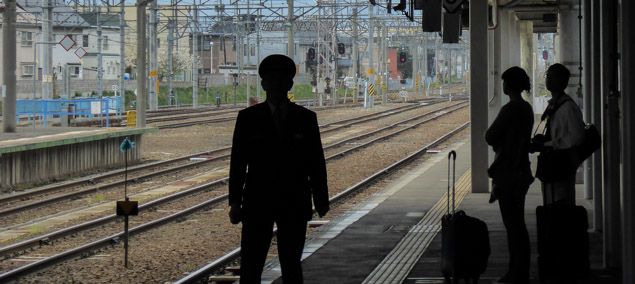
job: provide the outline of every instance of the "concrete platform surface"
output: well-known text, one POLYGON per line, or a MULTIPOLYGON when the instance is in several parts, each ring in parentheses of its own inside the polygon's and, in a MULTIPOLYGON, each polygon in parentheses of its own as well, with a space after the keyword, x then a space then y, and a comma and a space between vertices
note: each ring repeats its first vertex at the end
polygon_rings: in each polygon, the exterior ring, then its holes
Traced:
MULTIPOLYGON (((467 137, 412 170, 345 214, 336 218, 313 233, 307 240, 303 257, 304 283, 444 283, 440 268, 441 245, 440 218, 447 208, 447 153, 454 148, 458 154, 456 169, 457 205, 469 215, 483 220, 488 225, 491 249, 488 267, 478 283, 495 283, 506 271, 508 264, 508 253, 506 235, 498 204, 488 204, 489 194, 470 193, 470 143, 467 137)), ((615 273, 603 270, 602 234, 592 231, 593 209, 592 201, 584 199, 581 184, 577 189, 577 204, 585 207, 588 211, 590 231, 590 255, 592 276, 576 283, 620 283, 615 273)), ((536 207, 542 203, 540 181, 536 180, 532 185, 527 196, 525 215, 531 243, 531 260, 530 283, 539 283, 537 267, 536 207)), ((282 283, 279 264, 275 259, 266 265, 262 283, 282 283)))
POLYGON ((117 127, 103 128, 79 127, 47 127, 45 128, 37 128, 34 132, 32 128, 17 128, 17 131, 13 133, 0 133, 0 154, 36 149, 86 142, 108 138, 141 134, 159 131, 156 127, 134 128, 117 127))

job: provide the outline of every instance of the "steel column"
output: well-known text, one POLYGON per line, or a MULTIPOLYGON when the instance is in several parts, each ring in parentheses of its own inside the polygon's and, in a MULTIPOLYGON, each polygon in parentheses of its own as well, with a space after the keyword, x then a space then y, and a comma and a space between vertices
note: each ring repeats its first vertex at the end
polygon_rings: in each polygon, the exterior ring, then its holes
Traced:
POLYGON ((622 60, 621 65, 621 82, 623 115, 621 124, 622 128, 622 142, 621 140, 623 165, 622 172, 621 204, 622 212, 622 283, 635 283, 635 192, 632 191, 635 187, 635 153, 632 148, 635 142, 635 114, 635 86, 632 79, 635 75, 635 71, 633 67, 635 63, 635 56, 631 54, 635 45, 635 33, 631 27, 635 24, 632 17, 632 12, 635 7, 632 1, 628 1, 622 0, 620 9, 621 45, 620 59, 622 60))
POLYGON ((471 144, 472 192, 477 193, 485 193, 489 192, 489 181, 487 173, 488 163, 488 147, 483 138, 488 125, 487 116, 481 115, 488 112, 487 100, 488 100, 487 72, 488 56, 488 46, 487 39, 488 11, 487 0, 473 0, 469 2, 470 24, 470 73, 472 80, 470 80, 470 102, 471 124, 471 144))
MULTIPOLYGON (((2 104, 2 115, 3 132, 16 132, 16 117, 17 113, 16 104, 16 44, 16 0, 6 0, 3 15, 2 39, 3 41, 2 47, 3 83, 1 92, 2 104)), ((37 70, 34 70, 34 76, 37 76, 37 70)))

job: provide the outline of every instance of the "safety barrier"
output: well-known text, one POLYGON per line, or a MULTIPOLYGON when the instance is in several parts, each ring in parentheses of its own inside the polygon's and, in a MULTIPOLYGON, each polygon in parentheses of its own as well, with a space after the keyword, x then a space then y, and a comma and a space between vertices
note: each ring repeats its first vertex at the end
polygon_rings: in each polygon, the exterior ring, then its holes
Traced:
POLYGON ((81 122, 83 118, 90 120, 96 117, 100 120, 105 116, 106 122, 106 127, 109 127, 109 121, 111 114, 117 118, 121 119, 122 115, 122 96, 114 96, 112 97, 106 97, 99 99, 92 98, 88 99, 60 100, 25 100, 17 100, 17 116, 18 124, 21 116, 27 116, 27 121, 36 120, 42 120, 45 128, 47 125, 47 121, 52 119, 55 116, 59 116, 60 122, 62 121, 62 116, 68 115, 78 119, 81 122))

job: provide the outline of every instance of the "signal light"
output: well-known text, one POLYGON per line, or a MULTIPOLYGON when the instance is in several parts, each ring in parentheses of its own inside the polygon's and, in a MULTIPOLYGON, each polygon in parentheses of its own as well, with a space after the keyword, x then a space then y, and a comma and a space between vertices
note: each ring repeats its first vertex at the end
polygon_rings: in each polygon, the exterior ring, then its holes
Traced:
POLYGON ((307 60, 313 61, 315 58, 315 52, 314 48, 309 48, 307 52, 307 60))
POLYGON ((345 45, 342 43, 338 43, 338 53, 340 54, 344 54, 345 52, 345 45))
POLYGON ((402 52, 404 51, 400 52, 400 56, 399 61, 401 63, 405 63, 406 61, 406 52, 402 52))
POLYGON ((546 60, 548 59, 548 52, 547 50, 543 50, 542 56, 543 54, 543 59, 546 60))

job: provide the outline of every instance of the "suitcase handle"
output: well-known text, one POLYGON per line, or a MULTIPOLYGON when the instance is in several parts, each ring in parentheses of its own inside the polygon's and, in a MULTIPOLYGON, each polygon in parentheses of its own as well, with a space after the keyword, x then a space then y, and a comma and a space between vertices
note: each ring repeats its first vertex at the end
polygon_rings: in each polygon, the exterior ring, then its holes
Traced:
POLYGON ((455 212, 455 183, 456 163, 456 159, 457 153, 453 150, 449 152, 448 157, 448 196, 447 194, 448 202, 448 214, 450 214, 450 187, 452 187, 452 214, 456 213, 455 212), (450 164, 453 164, 452 186, 450 186, 450 174, 451 176, 450 168, 450 164))

